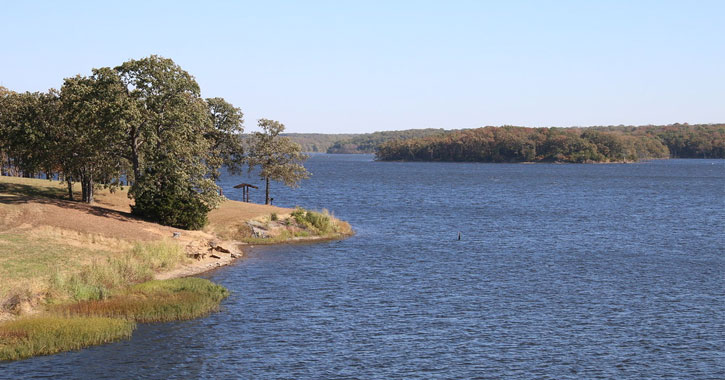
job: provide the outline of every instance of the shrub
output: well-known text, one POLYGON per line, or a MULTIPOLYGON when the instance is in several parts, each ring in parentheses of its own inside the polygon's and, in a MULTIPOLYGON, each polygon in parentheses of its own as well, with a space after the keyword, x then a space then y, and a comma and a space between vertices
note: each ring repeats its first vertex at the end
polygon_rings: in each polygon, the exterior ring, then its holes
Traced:
POLYGON ((333 231, 331 217, 326 213, 320 213, 307 210, 297 207, 292 214, 298 224, 316 229, 320 233, 327 233, 333 231))
POLYGON ((218 199, 217 195, 209 196, 209 189, 203 194, 191 187, 174 171, 163 166, 159 169, 148 169, 142 178, 133 185, 128 195, 134 198, 135 203, 132 207, 132 213, 152 221, 165 225, 186 229, 201 229, 207 222, 207 215, 213 205, 207 203, 218 199))
POLYGON ((271 213, 270 218, 271 221, 277 221, 278 219, 278 215, 275 213, 271 213))
POLYGON ((157 194, 148 191, 143 193, 135 199, 135 205, 132 206, 132 213, 161 224, 184 229, 193 230, 201 229, 208 222, 207 215, 211 208, 190 193, 186 194, 171 193, 157 194))

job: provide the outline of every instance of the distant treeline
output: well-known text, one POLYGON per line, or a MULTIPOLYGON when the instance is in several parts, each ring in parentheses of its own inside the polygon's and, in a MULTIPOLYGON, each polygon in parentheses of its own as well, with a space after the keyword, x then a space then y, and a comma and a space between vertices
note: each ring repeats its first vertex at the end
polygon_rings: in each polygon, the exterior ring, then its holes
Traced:
POLYGON ((624 126, 577 128, 533 128, 506 126, 451 131, 444 134, 414 139, 388 141, 380 145, 376 152, 376 159, 386 161, 450 161, 473 162, 568 162, 572 163, 617 162, 630 162, 648 159, 669 158, 725 158, 725 124, 710 124, 700 125, 674 124, 663 126, 624 126))
POLYGON ((284 136, 289 138, 301 146, 304 152, 327 153, 329 148, 339 141, 347 140, 361 135, 359 134, 333 134, 311 133, 285 133, 284 136))
POLYGON ((335 142, 331 147, 327 149, 327 153, 374 153, 378 146, 388 141, 395 140, 406 140, 431 136, 442 135, 445 131, 442 129, 409 129, 411 130, 389 131, 383 131, 358 135, 348 139, 335 142))
POLYGON ((411 130, 389 131, 384 131, 361 134, 330 134, 308 133, 289 133, 284 135, 295 142, 301 145, 304 152, 320 152, 333 154, 366 153, 374 153, 377 147, 383 143, 392 140, 400 140, 444 134, 444 129, 409 129, 411 130))

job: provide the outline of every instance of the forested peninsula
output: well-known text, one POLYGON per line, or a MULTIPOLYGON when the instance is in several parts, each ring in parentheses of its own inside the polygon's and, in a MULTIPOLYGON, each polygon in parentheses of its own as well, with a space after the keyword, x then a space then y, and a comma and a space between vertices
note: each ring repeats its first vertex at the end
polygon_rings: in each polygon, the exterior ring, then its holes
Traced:
POLYGON ((725 158, 725 124, 706 124, 700 125, 675 124, 666 126, 562 128, 533 128, 506 126, 451 131, 444 134, 414 139, 386 141, 377 147, 375 159, 383 161, 439 161, 462 162, 547 162, 582 163, 633 162, 650 159, 681 158, 725 158))

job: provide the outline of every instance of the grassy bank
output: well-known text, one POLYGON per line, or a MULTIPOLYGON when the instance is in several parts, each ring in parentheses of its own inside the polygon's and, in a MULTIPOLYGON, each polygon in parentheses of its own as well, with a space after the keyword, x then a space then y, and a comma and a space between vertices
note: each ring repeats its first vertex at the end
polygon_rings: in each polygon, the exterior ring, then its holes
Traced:
POLYGON ((17 360, 39 355, 46 355, 114 341, 130 337, 137 323, 160 322, 190 319, 200 317, 218 309, 220 302, 228 296, 228 290, 205 279, 195 278, 184 278, 159 281, 150 281, 117 291, 105 299, 54 305, 42 314, 18 319, 0 324, 0 360, 17 360))

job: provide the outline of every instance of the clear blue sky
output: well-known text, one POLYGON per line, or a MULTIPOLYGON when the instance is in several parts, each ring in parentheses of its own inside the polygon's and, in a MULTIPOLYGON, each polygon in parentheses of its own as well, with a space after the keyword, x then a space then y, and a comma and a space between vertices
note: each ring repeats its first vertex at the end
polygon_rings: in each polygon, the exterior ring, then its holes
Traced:
POLYGON ((93 67, 115 66, 128 59, 157 54, 171 58, 197 78, 204 97, 223 97, 244 110, 247 130, 252 130, 260 117, 282 120, 289 132, 341 133, 430 127, 451 129, 495 125, 554 126, 725 122, 725 1, 432 1, 234 1, 224 2, 142 1, 0 1, 0 84, 18 92, 59 88, 64 77, 89 73, 93 67))

